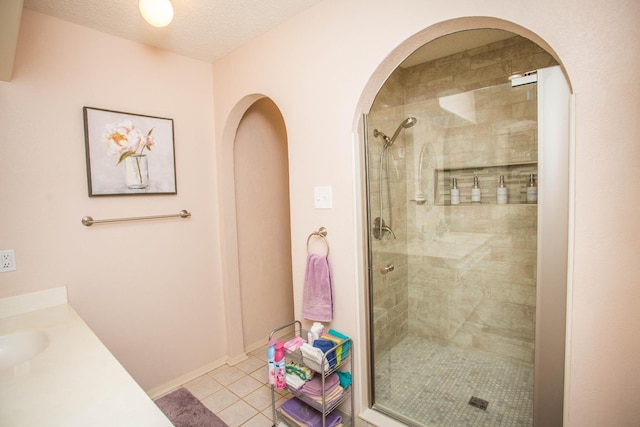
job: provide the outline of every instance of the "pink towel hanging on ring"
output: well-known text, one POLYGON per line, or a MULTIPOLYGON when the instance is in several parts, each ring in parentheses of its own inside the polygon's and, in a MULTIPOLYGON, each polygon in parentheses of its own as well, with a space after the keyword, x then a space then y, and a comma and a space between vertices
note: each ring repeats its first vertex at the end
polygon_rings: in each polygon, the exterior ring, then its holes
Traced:
POLYGON ((333 313, 333 300, 331 271, 328 258, 329 257, 315 254, 308 254, 307 261, 303 294, 303 317, 308 320, 327 322, 332 321, 333 313))

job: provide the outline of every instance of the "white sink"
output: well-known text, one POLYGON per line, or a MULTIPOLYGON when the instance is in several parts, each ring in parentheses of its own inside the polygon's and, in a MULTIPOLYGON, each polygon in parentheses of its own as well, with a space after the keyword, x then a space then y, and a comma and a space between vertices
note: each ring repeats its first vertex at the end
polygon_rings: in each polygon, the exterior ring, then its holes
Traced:
POLYGON ((49 340, 46 334, 40 331, 24 331, 0 336, 0 371, 7 370, 21 363, 28 361, 46 349, 49 344, 49 340))

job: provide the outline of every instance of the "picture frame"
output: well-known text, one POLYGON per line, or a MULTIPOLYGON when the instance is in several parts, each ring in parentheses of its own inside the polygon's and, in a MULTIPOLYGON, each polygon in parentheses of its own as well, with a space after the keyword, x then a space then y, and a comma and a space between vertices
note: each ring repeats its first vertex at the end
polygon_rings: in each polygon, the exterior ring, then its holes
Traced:
POLYGON ((89 197, 108 196, 177 194, 175 159, 175 149, 173 119, 84 106, 83 110, 88 191, 89 197))

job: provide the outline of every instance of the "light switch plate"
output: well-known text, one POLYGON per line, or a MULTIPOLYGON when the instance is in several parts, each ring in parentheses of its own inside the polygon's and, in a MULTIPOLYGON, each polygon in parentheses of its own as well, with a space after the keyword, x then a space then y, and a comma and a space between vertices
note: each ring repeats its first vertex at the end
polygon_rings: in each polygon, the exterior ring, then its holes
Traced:
POLYGON ((315 186, 314 189, 314 207, 317 209, 332 209, 332 186, 315 186))

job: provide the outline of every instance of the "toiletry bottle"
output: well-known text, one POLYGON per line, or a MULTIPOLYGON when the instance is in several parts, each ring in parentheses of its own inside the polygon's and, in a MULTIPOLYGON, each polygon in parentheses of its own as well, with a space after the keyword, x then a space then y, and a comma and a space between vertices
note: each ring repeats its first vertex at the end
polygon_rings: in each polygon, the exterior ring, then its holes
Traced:
POLYGON ((497 203, 500 204, 507 204, 508 202, 508 197, 507 188, 504 181, 504 176, 500 175, 498 188, 497 189, 497 203))
POLYGON ((313 336, 314 342, 317 338, 318 340, 322 334, 324 329, 324 325, 322 323, 318 322, 314 322, 314 323, 311 328, 311 329, 313 336))
POLYGON ((471 201, 474 203, 480 203, 481 201, 481 191, 479 185, 479 181, 477 176, 474 176, 474 182, 473 186, 471 190, 471 201))
POLYGON ((456 178, 452 178, 451 197, 451 203, 452 205, 456 205, 460 204, 460 197, 459 190, 457 184, 457 180, 456 178))
POLYGON ((275 364, 275 384, 276 388, 282 389, 286 388, 286 366, 284 346, 284 341, 279 341, 275 346, 275 354, 274 358, 275 364))
POLYGON ((275 346, 275 341, 270 341, 267 352, 268 366, 268 376, 269 384, 275 385, 275 355, 276 351, 275 346))
POLYGON ((529 182, 527 186, 526 197, 527 204, 528 203, 536 203, 537 201, 537 188, 534 176, 534 174, 530 174, 529 182))

